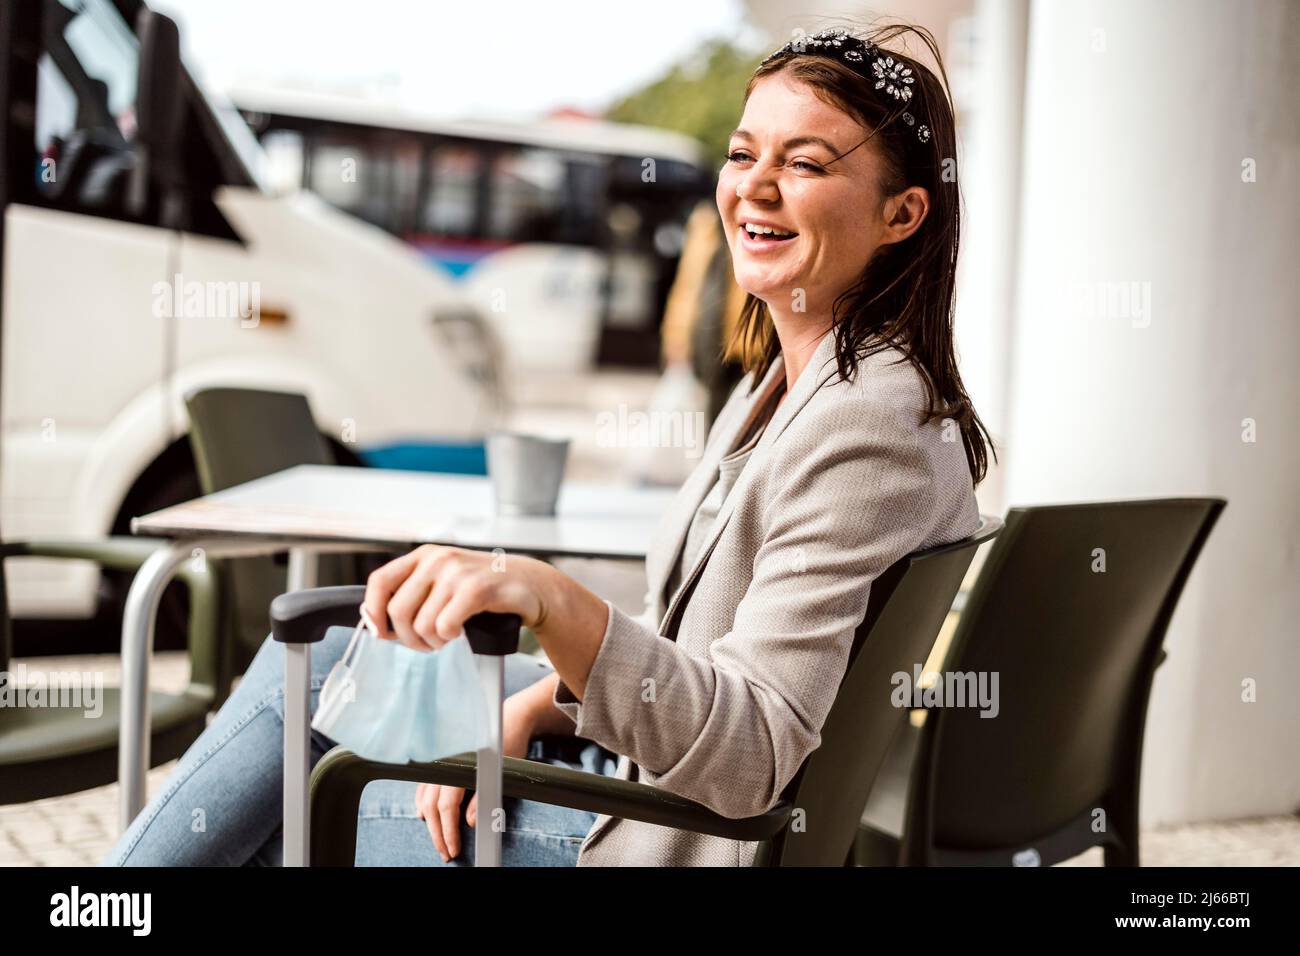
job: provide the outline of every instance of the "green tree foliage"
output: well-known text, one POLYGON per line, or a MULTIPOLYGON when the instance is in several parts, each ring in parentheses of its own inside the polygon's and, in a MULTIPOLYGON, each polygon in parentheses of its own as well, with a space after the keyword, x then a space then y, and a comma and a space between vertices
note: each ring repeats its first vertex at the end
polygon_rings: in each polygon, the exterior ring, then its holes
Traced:
POLYGON ((762 56, 739 48, 724 40, 714 40, 706 43, 688 57, 672 66, 664 76, 616 101, 606 113, 606 119, 676 130, 696 138, 705 146, 709 163, 716 169, 723 163, 729 134, 736 126, 742 111, 742 100, 746 84, 762 56))

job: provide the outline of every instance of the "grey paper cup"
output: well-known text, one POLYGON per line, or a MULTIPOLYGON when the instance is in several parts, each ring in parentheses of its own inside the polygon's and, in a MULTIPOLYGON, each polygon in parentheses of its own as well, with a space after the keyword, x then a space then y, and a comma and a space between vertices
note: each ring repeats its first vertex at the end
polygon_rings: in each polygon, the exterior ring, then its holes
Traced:
POLYGON ((497 514, 505 516, 554 516, 563 479, 570 442, 566 439, 551 439, 515 433, 499 432, 490 434, 486 441, 486 453, 489 476, 493 486, 497 514))

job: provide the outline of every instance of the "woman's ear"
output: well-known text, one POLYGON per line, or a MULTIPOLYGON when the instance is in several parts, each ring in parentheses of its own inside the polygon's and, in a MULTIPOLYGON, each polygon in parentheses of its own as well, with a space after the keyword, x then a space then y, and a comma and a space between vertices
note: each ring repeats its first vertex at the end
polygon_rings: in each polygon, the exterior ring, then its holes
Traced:
POLYGON ((910 237, 921 225, 928 214, 930 201, 928 191, 921 186, 913 186, 886 200, 884 212, 884 226, 881 244, 897 243, 910 237))

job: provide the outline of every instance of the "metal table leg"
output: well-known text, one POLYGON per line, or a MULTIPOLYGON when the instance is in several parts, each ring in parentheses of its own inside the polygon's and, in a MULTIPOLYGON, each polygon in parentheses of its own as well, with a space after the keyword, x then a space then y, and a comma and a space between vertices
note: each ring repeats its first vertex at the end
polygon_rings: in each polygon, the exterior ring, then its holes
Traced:
MULTIPOLYGON (((123 673, 119 735, 119 824, 123 832, 144 806, 150 753, 150 725, 148 682, 149 663, 153 645, 156 613, 163 593, 182 563, 198 551, 207 558, 244 557, 278 553, 285 550, 284 540, 251 540, 245 536, 231 539, 180 539, 162 546, 147 558, 133 578, 124 610, 121 653, 123 673)), ((372 545, 337 543, 312 545, 312 551, 373 550, 372 545)), ((315 574, 315 562, 306 562, 298 575, 315 574)), ((310 659, 301 686, 309 687, 310 659)))
MULTIPOLYGON (((310 700, 311 644, 285 644, 284 702, 283 832, 284 867, 303 867, 308 866, 310 814, 308 795, 310 768, 310 700)), ((289 553, 288 590, 292 592, 315 587, 318 563, 316 554, 305 548, 292 548, 289 553)))
POLYGON ((122 664, 121 721, 119 732, 119 823, 123 832, 145 805, 146 773, 150 758, 149 663, 153 646, 156 614, 162 593, 183 561, 190 557, 196 542, 176 541, 160 548, 146 559, 132 581, 124 609, 121 655, 122 664))

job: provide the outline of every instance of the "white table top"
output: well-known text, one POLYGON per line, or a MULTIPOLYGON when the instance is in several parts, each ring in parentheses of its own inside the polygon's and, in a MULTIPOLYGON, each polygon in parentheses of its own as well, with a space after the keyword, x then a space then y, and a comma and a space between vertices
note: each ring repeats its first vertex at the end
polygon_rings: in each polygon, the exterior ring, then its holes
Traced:
POLYGON ((176 538, 233 537, 409 546, 430 543, 521 553, 621 559, 643 559, 655 528, 676 491, 670 489, 564 483, 554 517, 496 517, 491 484, 486 477, 395 470, 303 465, 131 520, 132 533, 176 538))

